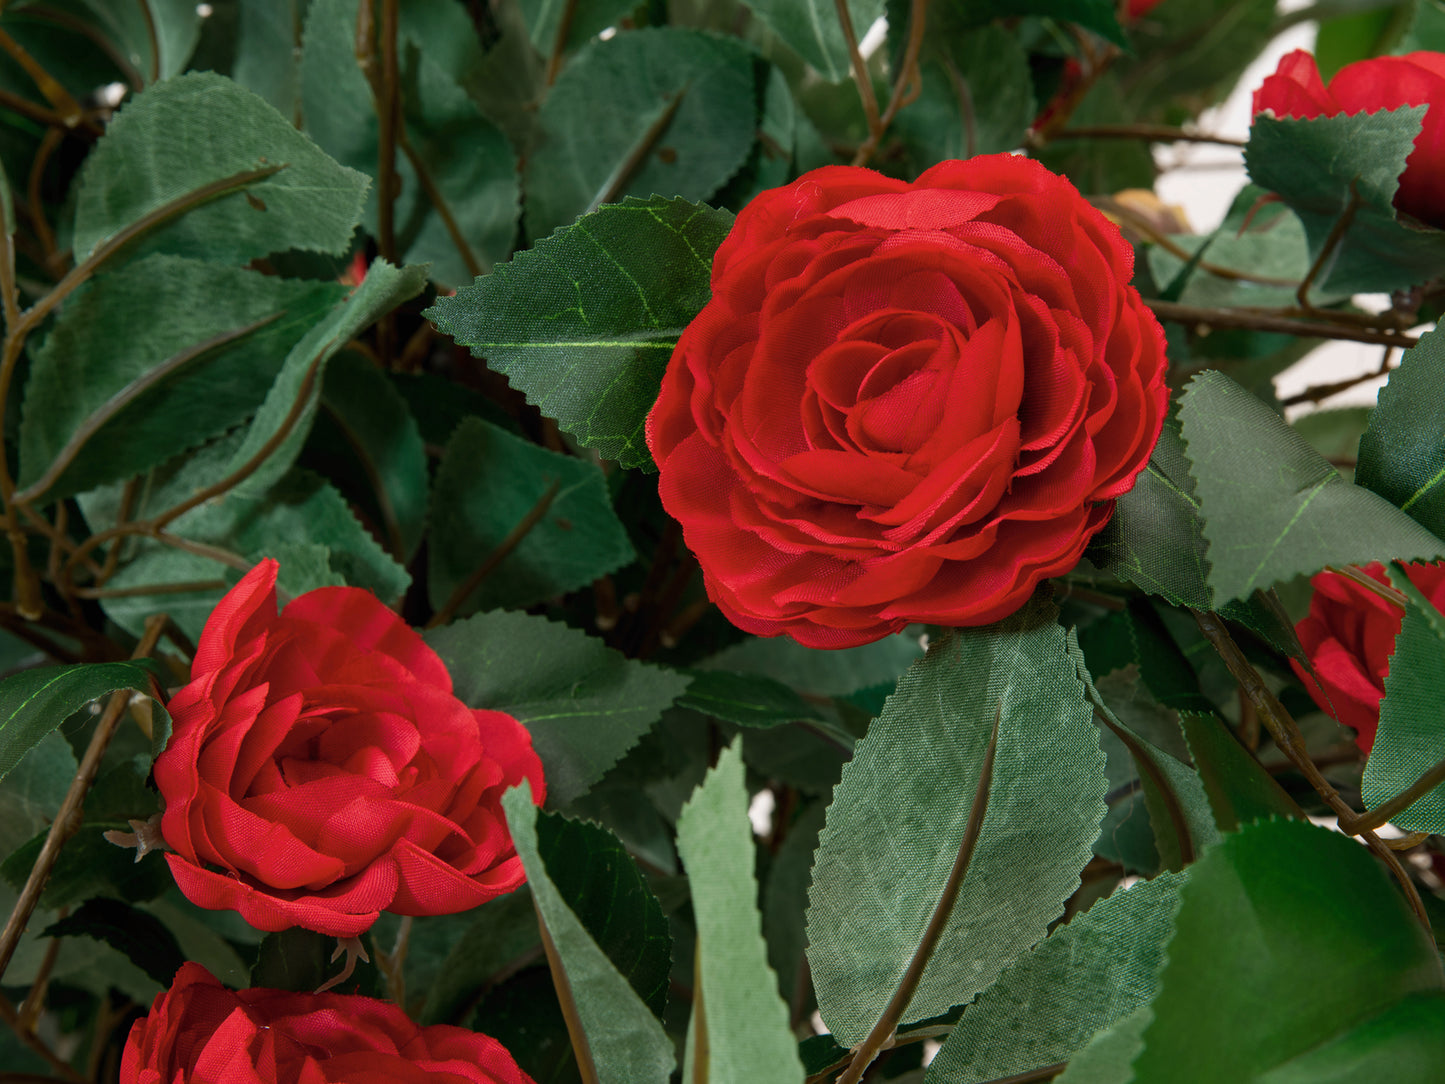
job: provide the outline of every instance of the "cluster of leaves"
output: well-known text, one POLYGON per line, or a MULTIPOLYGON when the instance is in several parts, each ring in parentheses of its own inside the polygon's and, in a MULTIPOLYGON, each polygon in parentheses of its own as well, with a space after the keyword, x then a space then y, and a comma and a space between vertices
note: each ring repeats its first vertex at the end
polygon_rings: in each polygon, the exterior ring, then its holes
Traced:
MULTIPOLYGON (((1167 0, 1126 27, 1113 0, 585 0, 212 0, 10 2, 0 15, 0 292, 4 292, 0 468, 10 598, 0 606, 0 874, 13 928, 0 935, 5 1065, 69 1079, 112 1077, 124 1031, 187 958, 232 984, 312 989, 327 977, 330 945, 304 930, 266 936, 184 900, 158 858, 138 862, 103 838, 157 812, 149 765, 169 730, 163 691, 184 681, 195 641, 221 593, 261 556, 278 558, 285 595, 339 582, 371 590, 426 632, 465 701, 521 718, 546 765, 548 807, 512 792, 505 807, 529 887, 466 915, 379 923, 353 989, 398 999, 421 1023, 460 1023, 498 1036, 537 1081, 924 1079, 939 1084, 1022 1078, 1089 1082, 1431 1080, 1444 1053, 1445 979, 1423 917, 1441 913, 1438 836, 1392 868, 1306 815, 1445 833, 1445 795, 1428 769, 1444 759, 1445 618, 1396 574, 1407 607, 1374 753, 1362 772, 1344 731, 1315 710, 1291 675, 1301 578, 1332 564, 1445 557, 1445 450, 1436 417, 1445 339, 1410 340, 1398 328, 1435 311, 1445 241, 1396 220, 1390 203, 1422 111, 1256 124, 1245 156, 1253 182, 1216 232, 1167 235, 1112 194, 1154 181, 1148 146, 1223 94, 1279 26, 1270 0, 1167 0), (921 630, 842 653, 742 636, 718 616, 658 499, 642 427, 676 337, 707 300, 710 259, 742 204, 814 166, 858 159, 907 178, 939 160, 1026 146, 1110 207, 1140 241, 1140 284, 1167 319, 1178 406, 1149 467, 1078 571, 1004 623, 973 631, 921 630), (1270 378, 1328 333, 1409 348, 1377 407, 1285 423, 1270 378), (1397 292, 1385 318, 1354 311, 1353 291, 1397 292), (888 36, 859 69, 853 46, 885 14, 888 36)), ((1351 52, 1445 44, 1442 9, 1425 0, 1348 12, 1321 30, 1335 67, 1351 52)))

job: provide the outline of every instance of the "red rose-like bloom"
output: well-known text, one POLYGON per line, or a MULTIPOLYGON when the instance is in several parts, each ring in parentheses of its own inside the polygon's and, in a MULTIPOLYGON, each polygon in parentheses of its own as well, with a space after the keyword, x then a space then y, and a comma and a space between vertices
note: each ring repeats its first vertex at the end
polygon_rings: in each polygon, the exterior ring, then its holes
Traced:
POLYGON ((1127 18, 1132 21, 1147 14, 1160 4, 1163 0, 1128 0, 1127 9, 1127 18))
POLYGON ((648 444, 660 469, 660 496, 701 564, 710 596, 736 625, 759 635, 789 634, 808 646, 838 648, 867 643, 917 620, 957 626, 989 623, 1021 607, 1041 579, 1070 570, 1149 458, 1166 412, 1164 333, 1131 286, 1132 249, 1069 182, 1024 157, 992 155, 938 164, 910 185, 862 168, 827 166, 759 196, 741 212, 712 263, 712 299, 681 335, 647 425, 648 444))
POLYGON ((488 1036, 450 1026, 419 1027, 392 1003, 346 995, 294 993, 269 989, 228 990, 198 964, 188 962, 178 971, 170 990, 157 996, 148 1015, 137 1022, 128 1036, 120 1071, 120 1084, 417 1084, 533 1084, 502 1045, 488 1036))
POLYGON ((1370 113, 1415 105, 1429 106, 1401 177, 1393 206, 1428 225, 1445 228, 1445 53, 1425 52, 1368 59, 1349 64, 1336 73, 1326 89, 1312 55, 1297 49, 1283 58, 1274 74, 1266 78, 1253 97, 1253 112, 1272 111, 1275 116, 1307 119, 1342 114, 1370 113))
POLYGON ((169 703, 174 732, 153 771, 166 805, 161 825, 172 871, 182 892, 201 908, 237 910, 255 928, 274 931, 297 925, 344 939, 362 933, 385 910, 408 915, 435 915, 467 910, 518 887, 525 879, 499 804, 503 791, 527 778, 539 803, 545 791, 540 761, 522 724, 502 712, 470 709, 455 698, 446 666, 415 632, 367 591, 346 587, 324 588, 301 595, 276 614, 276 561, 266 560, 253 569, 218 603, 200 639, 190 681, 169 703))
MULTIPOLYGON (((1356 743, 1365 752, 1370 753, 1378 726, 1380 706, 1385 691, 1384 683, 1404 615, 1397 606, 1347 577, 1326 570, 1312 577, 1313 596, 1308 614, 1295 629, 1320 681, 1316 683, 1298 662, 1290 660, 1294 670, 1320 708, 1357 732, 1356 743)), ((1435 607, 1445 607, 1445 564, 1414 564, 1406 566, 1408 578, 1435 607)), ((1389 583, 1385 569, 1378 563, 1366 566, 1361 570, 1382 583, 1389 583)))

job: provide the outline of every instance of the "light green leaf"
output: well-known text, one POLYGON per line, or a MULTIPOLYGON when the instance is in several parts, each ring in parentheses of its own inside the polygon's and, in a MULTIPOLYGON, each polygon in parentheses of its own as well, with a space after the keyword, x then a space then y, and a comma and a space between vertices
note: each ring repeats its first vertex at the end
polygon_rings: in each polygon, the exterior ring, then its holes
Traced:
POLYGON ((678 850, 688 875, 698 940, 694 1006, 689 1031, 684 1078, 767 1082, 771 1084, 801 1083, 804 1075, 788 1020, 788 1009, 777 993, 777 978, 767 961, 757 904, 754 843, 739 739, 721 753, 718 762, 684 808, 678 822, 678 850), (700 1035, 707 1036, 702 1055, 698 1053, 700 1035))
MULTIPOLYGON (((850 58, 835 3, 831 0, 745 0, 748 6, 781 39, 827 80, 835 83, 849 78, 851 70, 850 58)), ((871 26, 883 13, 883 0, 848 0, 848 10, 856 38, 861 40, 871 26)))
POLYGON ((300 102, 300 33, 308 0, 247 0, 237 4, 237 22, 235 34, 235 57, 231 72, 232 77, 237 83, 263 98, 285 117, 299 120, 300 102))
POLYGON ((1144 1048, 1133 1064, 1136 1084, 1209 1084, 1259 1081, 1271 1070, 1334 1039, 1410 994, 1442 989, 1441 962, 1432 942, 1376 860, 1353 839, 1309 824, 1291 820, 1262 822, 1227 837, 1191 868, 1153 1007, 1154 1019, 1144 1033, 1144 1048))
POLYGON ((523 863, 540 918, 555 945, 560 966, 571 993, 600 1080, 605 1084, 664 1084, 675 1065, 673 1047, 662 1026, 587 931, 560 895, 540 852, 536 828, 537 814, 528 782, 505 793, 502 802, 514 843, 523 863))
POLYGON ((422 290, 427 282, 425 266, 397 268, 379 259, 371 262, 364 282, 301 339, 291 350, 224 473, 230 473, 248 462, 279 434, 300 399, 304 401, 300 414, 291 419, 289 432, 270 452, 265 461, 233 490, 236 497, 256 498, 277 482, 291 467, 304 444, 321 397, 326 366, 331 357, 377 319, 422 290))
POLYGON ((968 1006, 929 1068, 927 1084, 979 1084, 1071 1059, 1098 1032, 1109 1028, 1146 1004, 1153 996, 1185 874, 1164 873, 1151 880, 1114 892, 1062 926, 1003 971, 997 981, 968 1006))
POLYGON ((626 32, 588 46, 569 63, 547 95, 538 113, 539 135, 525 166, 527 236, 539 239, 600 204, 615 202, 626 194, 644 197, 657 194, 701 202, 716 192, 743 163, 757 135, 752 53, 739 41, 679 28, 653 28, 626 32))
POLYGON ((154 699, 152 710, 166 716, 158 677, 164 672, 158 665, 143 661, 92 663, 24 670, 0 681, 0 779, 14 769, 21 759, 49 733, 88 703, 118 689, 131 689, 154 699))
POLYGON ((526 724, 545 769, 549 800, 564 804, 587 790, 647 731, 686 688, 688 679, 675 671, 630 660, 586 634, 545 618, 498 610, 428 631, 424 637, 453 674, 456 695, 470 706, 505 711, 526 724))
POLYGON ((1445 431, 1439 423, 1438 392, 1445 380, 1445 334, 1434 329, 1403 354, 1400 365, 1392 371, 1360 443, 1355 480, 1401 509, 1436 535, 1445 537, 1445 431))
POLYGON ((1272 410, 1223 374, 1207 371, 1191 380, 1180 409, 1183 437, 1192 470, 1208 549, 1209 579, 1216 600, 1242 599, 1258 589, 1335 564, 1445 557, 1445 543, 1371 491, 1346 481, 1272 410), (1273 464, 1269 471, 1260 471, 1260 463, 1273 464))
POLYGON ((554 494, 543 515, 469 594, 457 612, 468 614, 481 609, 508 607, 519 609, 584 586, 630 562, 635 556, 624 527, 613 512, 603 474, 594 464, 542 448, 479 419, 470 417, 459 427, 448 444, 439 467, 433 493, 428 589, 434 609, 441 609, 550 493, 554 494))
POLYGON ((141 217, 188 192, 236 174, 282 164, 280 172, 203 205, 138 242, 132 253, 161 252, 238 265, 286 249, 344 253, 360 214, 367 178, 332 161, 265 101, 222 76, 204 72, 182 75, 151 87, 120 109, 80 172, 73 247, 79 259, 141 217))
MULTIPOLYGON (((1385 679, 1385 696, 1380 705, 1379 725, 1365 770, 1361 791, 1367 808, 1377 807, 1404 791, 1445 758, 1445 733, 1440 724, 1440 707, 1445 698, 1445 619, 1416 586, 1395 568, 1390 568, 1391 583, 1409 599, 1385 679)), ((1391 823, 1405 831, 1445 832, 1445 783, 1432 789, 1403 811, 1391 817, 1391 823)))
POLYGON ((954 863, 994 722, 999 721, 994 778, 986 819, 951 916, 903 1020, 934 1016, 986 989, 1005 966, 1041 937, 1075 887, 1104 814, 1104 760, 1082 687, 1051 606, 1033 604, 996 626, 950 633, 907 673, 843 771, 819 845, 808 912, 809 957, 821 1014, 840 1045, 851 1046, 863 1038, 881 1014, 908 966, 954 863))
POLYGON ((426 314, 441 330, 469 348, 582 444, 627 467, 651 467, 643 429, 677 338, 710 297, 711 258, 732 224, 731 214, 682 200, 656 197, 602 208, 544 240, 450 298, 441 298, 426 314))
POLYGON ((22 412, 18 482, 22 490, 48 479, 40 493, 49 502, 143 471, 240 423, 261 404, 283 357, 345 294, 340 285, 292 280, 165 255, 153 255, 99 277, 64 304, 54 328, 34 354, 22 412), (60 455, 75 455, 59 475, 51 473, 60 455), (77 434, 94 427, 93 436, 76 448, 77 434))

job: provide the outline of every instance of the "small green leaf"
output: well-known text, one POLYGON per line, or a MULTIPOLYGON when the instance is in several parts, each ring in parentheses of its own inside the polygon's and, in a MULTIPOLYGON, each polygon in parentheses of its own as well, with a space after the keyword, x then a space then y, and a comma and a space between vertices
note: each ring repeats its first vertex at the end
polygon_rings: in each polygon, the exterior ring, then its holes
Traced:
MULTIPOLYGON (((1445 698, 1445 618, 1407 577, 1393 567, 1390 572, 1391 583, 1409 599, 1385 679, 1385 696, 1380 705, 1379 727, 1364 772, 1362 792, 1366 807, 1376 807, 1402 793, 1445 758, 1445 733, 1440 724, 1440 707, 1445 698)), ((1403 811, 1391 817, 1391 823, 1405 831, 1445 832, 1445 783, 1429 791, 1403 811)))
POLYGON ((160 252, 239 265, 274 252, 293 249, 339 254, 349 247, 367 183, 365 176, 336 164, 265 101, 220 75, 197 71, 149 87, 120 110, 82 168, 79 180, 73 247, 79 259, 130 224, 185 193, 236 174, 277 165, 286 167, 264 179, 198 207, 139 242, 132 253, 160 252))
POLYGON ((1191 868, 1153 1007, 1154 1019, 1144 1033, 1144 1048, 1133 1064, 1137 1084, 1216 1084, 1221 1081, 1259 1081, 1273 1069, 1330 1042, 1410 994, 1442 989, 1441 962, 1433 944, 1381 867, 1357 842, 1323 828, 1291 820, 1262 822, 1228 836, 1191 868))
POLYGON ((418 1019, 424 1025, 443 1023, 461 1026, 465 1015, 492 983, 519 959, 540 951, 537 918, 530 890, 525 887, 488 902, 467 917, 474 917, 464 933, 453 941, 447 955, 426 988, 426 999, 418 1019))
POLYGON ((689 670, 690 686, 677 705, 741 726, 767 728, 805 719, 820 719, 819 712, 794 691, 781 683, 765 677, 718 670, 689 670))
POLYGON ((163 986, 168 986, 185 960, 176 937, 161 919, 118 900, 103 898, 89 899, 73 912, 44 929, 41 936, 56 937, 84 936, 108 944, 119 951, 163 986))
POLYGON ((118 689, 130 689, 153 698, 153 710, 166 715, 158 677, 165 673, 158 664, 143 660, 127 662, 89 663, 24 670, 0 681, 0 778, 4 778, 30 749, 78 710, 118 689))
POLYGON ((434 608, 440 610, 523 524, 526 532, 463 600, 458 612, 464 614, 497 607, 523 608, 587 585, 632 561, 635 555, 625 529, 612 509, 604 476, 594 464, 542 448, 479 419, 464 420, 448 444, 437 472, 432 501, 428 591, 434 608), (551 493, 543 515, 529 526, 525 525, 551 493))
POLYGON ((1403 355, 1400 365, 1392 371, 1360 443, 1355 480, 1401 509, 1436 535, 1445 537, 1445 432, 1439 423, 1437 395, 1445 376, 1445 334, 1433 329, 1403 355))
POLYGON ((1314 573, 1327 565, 1391 560, 1430 559, 1445 556, 1445 543, 1371 491, 1346 481, 1272 410, 1223 374, 1207 371, 1191 380, 1180 409, 1183 437, 1192 468, 1210 563, 1209 581, 1217 600, 1237 599, 1297 575, 1314 573), (1268 471, 1260 471, 1261 462, 1275 465, 1268 471))
POLYGON ((456 695, 471 707, 506 711, 526 724, 544 767, 550 801, 563 804, 588 790, 656 721, 687 687, 687 678, 677 672, 628 659, 587 634, 541 617, 496 610, 429 631, 425 638, 453 674, 456 695))
POLYGON ((482 358, 581 443, 628 467, 651 467, 643 429, 677 338, 710 297, 711 258, 732 224, 731 214, 682 200, 656 197, 602 208, 544 240, 450 298, 441 298, 426 314, 438 328, 482 358))
POLYGON ((693 1013, 688 1034, 684 1079, 749 1080, 801 1084, 804 1074, 789 1025, 787 1008, 777 993, 777 978, 767 961, 757 904, 754 847, 739 739, 726 749, 683 810, 678 822, 678 850, 688 875, 698 938, 693 1013))
POLYGON ((1185 875, 1165 873, 1151 880, 1114 892, 1062 926, 1003 971, 996 982, 967 1007, 930 1067, 927 1084, 980 1084, 1070 1059, 1090 1042, 1095 1033, 1111 1027, 1152 999, 1185 875))
POLYGON ((1306 820, 1306 815, 1280 785, 1238 741, 1218 716, 1182 713, 1180 719, 1193 761, 1221 832, 1237 831, 1243 826, 1256 820, 1273 816, 1306 820))
POLYGON ((903 1020, 932 1017, 984 990, 1007 964, 1041 937, 1075 887, 1105 811, 1104 760, 1084 692, 1052 608, 1034 603, 995 627, 953 631, 907 672, 843 770, 819 845, 808 912, 809 957, 821 1014, 838 1042, 849 1047, 861 1040, 878 1019, 908 966, 954 863, 994 721, 999 723, 994 780, 987 816, 955 907, 903 1020))
MULTIPOLYGON (((827 80, 835 83, 850 78, 851 62, 834 0, 745 0, 748 6, 775 34, 827 80)), ((883 0, 848 0, 848 9, 855 37, 860 40, 883 13, 883 0)))
POLYGON ((528 782, 505 793, 502 802, 513 841, 524 866, 541 921, 556 948, 559 969, 565 977, 599 1079, 658 1084, 665 1082, 675 1065, 674 1047, 656 1018, 560 895, 541 852, 536 828, 537 814, 528 782))
POLYGON ((1399 177, 1419 135, 1424 106, 1408 106, 1397 109, 1308 119, 1256 117, 1244 157, 1252 181, 1274 192, 1299 215, 1309 239, 1311 260, 1318 258, 1341 217, 1357 196, 1360 202, 1350 226, 1341 238, 1318 285, 1325 295, 1403 289, 1432 278, 1445 268, 1445 232, 1413 226, 1397 219, 1393 204, 1399 177))
POLYGON ((687 29, 667 27, 629 31, 589 45, 566 66, 539 108, 537 145, 527 159, 524 176, 527 193, 525 224, 528 237, 541 238, 601 204, 615 202, 626 194, 645 198, 653 193, 696 201, 708 199, 742 165, 756 137, 753 55, 740 41, 687 29))

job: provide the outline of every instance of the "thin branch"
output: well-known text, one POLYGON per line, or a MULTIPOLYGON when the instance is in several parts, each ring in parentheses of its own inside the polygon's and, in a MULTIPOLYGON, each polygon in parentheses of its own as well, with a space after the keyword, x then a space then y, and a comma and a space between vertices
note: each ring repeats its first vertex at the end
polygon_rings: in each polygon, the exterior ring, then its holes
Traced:
POLYGON ((28 100, 7 90, 0 89, 0 109, 8 110, 41 124, 62 129, 66 127, 64 119, 53 110, 28 100))
POLYGON ((857 166, 865 165, 876 150, 883 136, 900 108, 915 97, 921 85, 918 61, 924 37, 929 0, 911 0, 910 11, 909 34, 903 59, 896 77, 889 103, 879 119, 879 126, 858 149, 851 164, 857 166), (914 88, 910 97, 910 87, 914 88))
POLYGON ((1298 393, 1281 400, 1281 406, 1287 407, 1309 403, 1317 404, 1328 398, 1357 386, 1362 383, 1388 375, 1391 370, 1391 363, 1395 346, 1389 345, 1385 349, 1379 368, 1347 379, 1309 387, 1298 393))
POLYGON ((693 1019, 694 1025, 692 1031, 694 1068, 692 1084, 709 1084, 711 1064, 711 1047, 706 1015, 702 974, 701 936, 695 939, 694 952, 693 1019))
POLYGON ((1197 132, 1178 127, 1158 124, 1100 124, 1063 129, 1052 136, 1050 142, 1071 139, 1140 139, 1155 142, 1183 142, 1218 145, 1234 148, 1244 148, 1247 144, 1247 140, 1224 136, 1197 132))
POLYGON ((575 998, 555 944, 546 923, 534 899, 540 937, 576 1059, 578 1070, 584 1084, 599 1084, 599 1078, 588 1039, 583 1028, 575 998))
POLYGON ((878 102, 865 62, 862 56, 847 0, 835 0, 837 19, 850 57, 850 68, 864 113, 869 136, 875 142, 881 138, 883 129, 878 102))
POLYGON ((44 252, 47 271, 58 276, 61 270, 55 266, 58 255, 55 236, 45 217, 41 189, 44 172, 54 152, 64 141, 65 129, 58 127, 50 127, 43 138, 33 160, 27 183, 27 200, 29 204, 29 215, 37 238, 44 252))
POLYGON ((454 589, 441 608, 439 608, 425 627, 434 628, 445 624, 451 620, 459 608, 488 575, 492 572, 509 556, 546 514, 559 492, 561 482, 554 480, 543 495, 469 576, 454 589))
MULTIPOLYGON (((124 485, 116 515, 116 527, 128 523, 133 512, 140 485, 140 475, 133 475, 124 485)), ((117 570, 120 554, 124 544, 124 536, 115 538, 114 544, 107 550, 101 569, 94 575, 94 587, 104 586, 117 570)), ((61 574, 53 576, 52 580, 57 584, 63 583, 63 569, 61 574)))
MULTIPOLYGON (((121 689, 111 695, 64 800, 52 823, 39 855, 0 936, 0 976, 7 969, 64 844, 79 830, 82 822, 82 804, 97 776, 102 760, 132 694, 129 689, 121 689)), ((131 656, 136 659, 150 656, 169 618, 158 613, 147 620, 144 633, 131 656)))
MULTIPOLYGON (((133 91, 137 93, 145 88, 145 79, 141 72, 135 68, 125 50, 119 47, 91 20, 79 18, 68 12, 39 4, 34 4, 26 7, 25 12, 27 16, 44 20, 85 37, 101 51, 102 51, 123 75, 133 91)), ((87 116, 86 126, 92 128, 97 135, 102 133, 102 128, 87 116)))
MULTIPOLYGON (((87 1084, 87 1079, 59 1056, 42 1040, 32 1031, 21 1029, 18 1009, 5 995, 0 995, 0 1018, 6 1022, 25 1045, 43 1060, 65 1081, 75 1084, 87 1084)), ((30 1080, 45 1081, 51 1078, 32 1076, 30 1080)), ((24 1079, 20 1073, 13 1076, 24 1079)))
POLYGON ((52 76, 16 40, 0 28, 0 47, 25 71, 37 88, 54 109, 65 127, 73 127, 80 123, 84 116, 84 110, 64 86, 52 76))
POLYGON ((910 962, 893 995, 873 1029, 857 1048, 847 1069, 838 1077, 837 1084, 858 1084, 868 1067, 894 1036, 898 1024, 909 1005, 947 925, 963 883, 986 816, 1001 719, 1002 704, 1000 702, 985 752, 969 815, 954 863, 934 911, 910 962))
POLYGON ((574 21, 578 0, 566 0, 560 15, 545 73, 545 85, 548 89, 553 85, 562 67, 566 44, 574 21))
POLYGON ((412 145, 405 129, 405 124, 400 124, 396 131, 397 143, 410 162, 420 186, 443 223, 469 274, 475 278, 485 272, 456 220, 446 198, 435 181, 428 166, 412 145))
POLYGON ((380 257, 394 264, 399 262, 395 232, 395 204, 398 182, 396 163, 397 131, 400 125, 400 99, 398 45, 399 0, 381 0, 380 50, 381 54, 379 95, 376 102, 379 124, 378 161, 378 248, 380 257))
POLYGON ((161 52, 155 19, 148 0, 137 0, 146 28, 148 42, 152 58, 150 78, 150 83, 159 82, 161 69, 161 52))
POLYGON ((665 104, 658 116, 641 135, 628 152, 599 187, 588 207, 588 212, 594 211, 600 206, 617 200, 648 155, 670 125, 684 97, 691 88, 690 81, 677 91, 665 104))
POLYGON ((1342 816, 1340 820, 1341 829, 1352 836, 1366 830, 1375 830, 1387 823, 1397 814, 1407 809, 1445 781, 1445 761, 1443 759, 1402 792, 1373 809, 1361 814, 1351 816, 1348 820, 1342 816))
MULTIPOLYGON (((1214 612, 1192 610, 1197 624, 1255 707, 1261 720, 1279 749, 1304 776, 1335 813, 1342 826, 1355 821, 1358 816, 1324 777, 1309 755, 1304 739, 1296 723, 1234 641, 1223 621, 1214 612)), ((1386 865, 1399 882, 1414 913, 1426 931, 1431 931, 1430 921, 1415 885, 1395 854, 1369 829, 1362 828, 1355 832, 1386 865)))
MULTIPOLYGON (((1142 234, 1150 241, 1184 262, 1194 261, 1198 254, 1185 249, 1147 219, 1122 203, 1116 203, 1108 206, 1107 213, 1125 219, 1128 225, 1142 234)), ((1255 275, 1200 259, 1195 266, 1207 273, 1225 280, 1247 282, 1262 285, 1295 288, 1298 284, 1296 280, 1266 276, 1255 275)))
POLYGON ((1408 607, 1408 598, 1404 593, 1389 585, 1373 578, 1355 565, 1336 566, 1330 565, 1326 570, 1347 578, 1403 610, 1408 607))
MULTIPOLYGON (((31 983, 24 1001, 19 1007, 17 1029, 33 1033, 42 1013, 51 977, 61 949, 63 937, 54 936, 49 939, 45 953, 31 983)), ((63 919, 69 914, 69 907, 61 907, 58 912, 58 918, 63 919)))
POLYGON ((75 589, 74 593, 76 597, 88 599, 107 599, 176 594, 204 591, 223 590, 229 586, 226 580, 215 579, 211 580, 147 584, 115 588, 93 587, 75 589))
POLYGON ((1195 859, 1194 840, 1178 797, 1159 766, 1139 740, 1133 734, 1123 727, 1107 712, 1099 709, 1101 704, 1095 704, 1097 714, 1126 747, 1135 763, 1153 781, 1164 804, 1179 845, 1181 863, 1187 865, 1195 859))
POLYGON ((1419 341, 1416 337, 1397 332, 1343 326, 1315 321, 1302 320, 1250 310, 1200 307, 1155 299, 1145 299, 1145 303, 1159 319, 1208 328, 1238 328, 1274 332, 1309 338, 1321 338, 1373 343, 1409 349, 1419 341))

